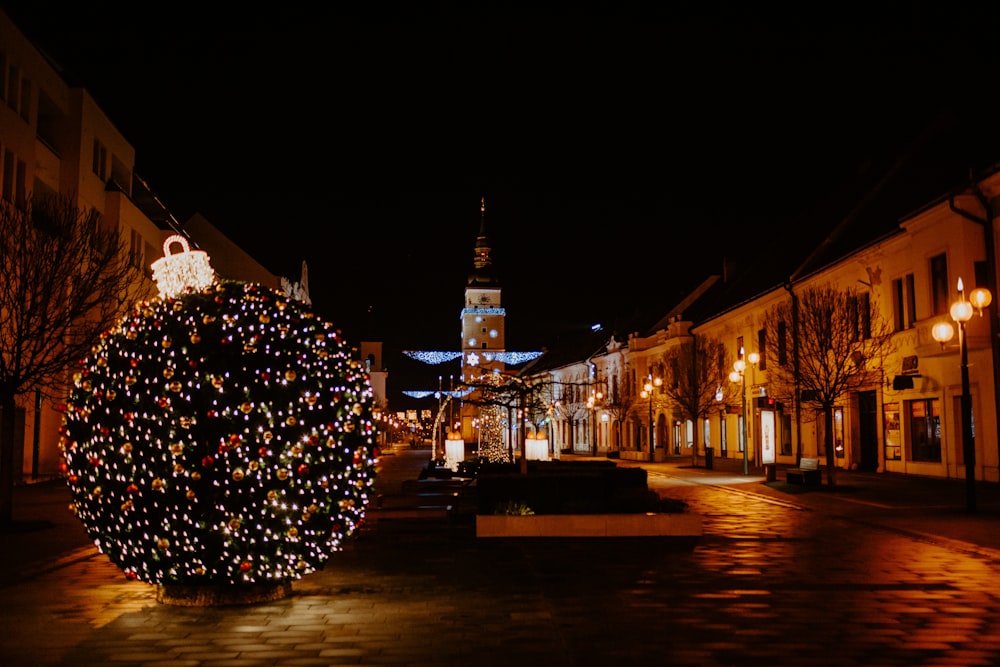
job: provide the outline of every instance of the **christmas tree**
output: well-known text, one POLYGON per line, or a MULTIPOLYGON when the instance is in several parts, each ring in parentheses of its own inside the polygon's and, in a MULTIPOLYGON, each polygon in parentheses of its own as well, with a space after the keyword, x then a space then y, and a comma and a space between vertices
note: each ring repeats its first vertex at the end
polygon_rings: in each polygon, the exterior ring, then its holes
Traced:
POLYGON ((301 303, 263 285, 217 280, 193 280, 188 275, 183 286, 161 291, 160 298, 137 305, 96 347, 76 374, 65 412, 61 442, 65 474, 73 499, 72 508, 97 546, 130 578, 154 584, 231 585, 287 583, 320 568, 362 524, 373 483, 375 458, 371 386, 359 363, 351 359, 342 336, 301 303))

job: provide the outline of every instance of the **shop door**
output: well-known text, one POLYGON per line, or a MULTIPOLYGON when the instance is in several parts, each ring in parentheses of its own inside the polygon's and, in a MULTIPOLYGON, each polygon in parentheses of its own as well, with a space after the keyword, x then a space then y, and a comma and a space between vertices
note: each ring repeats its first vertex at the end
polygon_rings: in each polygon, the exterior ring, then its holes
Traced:
POLYGON ((878 467, 878 431, 877 400, 876 391, 858 392, 859 428, 859 440, 860 459, 858 463, 858 469, 864 471, 875 471, 878 467))

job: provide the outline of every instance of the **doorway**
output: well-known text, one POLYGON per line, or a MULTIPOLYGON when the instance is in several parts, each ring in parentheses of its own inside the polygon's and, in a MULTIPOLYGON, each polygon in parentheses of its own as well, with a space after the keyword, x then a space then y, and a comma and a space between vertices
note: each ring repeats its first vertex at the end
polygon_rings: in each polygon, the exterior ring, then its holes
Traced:
POLYGON ((877 398, 875 391, 858 392, 859 438, 860 459, 858 463, 858 469, 862 471, 876 471, 878 467, 878 431, 877 398))

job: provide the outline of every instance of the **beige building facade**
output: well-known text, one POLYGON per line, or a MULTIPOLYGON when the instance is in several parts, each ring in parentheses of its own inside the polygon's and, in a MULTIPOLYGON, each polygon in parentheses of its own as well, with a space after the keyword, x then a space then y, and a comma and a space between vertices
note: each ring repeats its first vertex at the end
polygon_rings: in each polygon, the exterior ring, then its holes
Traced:
MULTIPOLYGON (((762 453, 773 447, 775 463, 793 465, 802 457, 826 459, 823 412, 807 402, 776 401, 769 392, 769 372, 766 366, 764 316, 773 307, 811 288, 831 285, 840 290, 854 290, 891 329, 891 352, 877 362, 878 380, 845 394, 833 409, 833 461, 837 468, 960 479, 967 476, 962 433, 963 367, 958 337, 942 343, 933 336, 934 325, 951 322, 950 305, 960 297, 956 287, 961 278, 967 296, 975 286, 990 290, 995 302, 966 323, 967 370, 975 448, 974 478, 1000 482, 997 418, 997 238, 992 213, 1000 204, 1000 173, 993 172, 964 189, 942 197, 901 221, 893 231, 816 269, 693 322, 685 312, 697 304, 698 296, 675 308, 650 331, 630 335, 614 363, 601 355, 566 363, 552 369, 528 371, 550 377, 553 384, 578 384, 583 377, 602 377, 602 384, 628 387, 627 411, 619 417, 622 439, 601 441, 597 453, 641 460, 706 454, 705 446, 711 446, 713 457, 746 458, 754 468, 764 464, 762 453), (684 419, 655 384, 650 395, 642 393, 662 372, 664 353, 694 336, 722 341, 731 360, 743 358, 746 367, 740 380, 717 388, 718 408, 696 422, 684 419)), ((596 433, 607 413, 600 409, 589 413, 578 398, 570 411, 553 404, 551 432, 556 448, 585 455, 589 447, 581 446, 577 434, 591 431, 587 420, 594 419, 596 433)))

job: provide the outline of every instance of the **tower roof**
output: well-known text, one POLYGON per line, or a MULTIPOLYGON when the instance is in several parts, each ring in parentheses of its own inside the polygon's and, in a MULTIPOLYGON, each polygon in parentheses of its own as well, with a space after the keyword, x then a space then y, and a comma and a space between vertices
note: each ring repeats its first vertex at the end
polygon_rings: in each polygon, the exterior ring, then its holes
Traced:
POLYGON ((497 279, 491 256, 491 247, 486 233, 485 214, 485 196, 481 200, 481 218, 479 231, 474 248, 474 270, 469 276, 467 286, 494 287, 500 287, 497 279))

